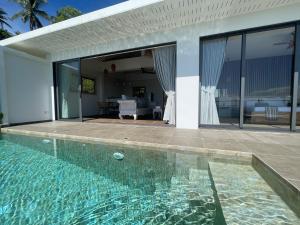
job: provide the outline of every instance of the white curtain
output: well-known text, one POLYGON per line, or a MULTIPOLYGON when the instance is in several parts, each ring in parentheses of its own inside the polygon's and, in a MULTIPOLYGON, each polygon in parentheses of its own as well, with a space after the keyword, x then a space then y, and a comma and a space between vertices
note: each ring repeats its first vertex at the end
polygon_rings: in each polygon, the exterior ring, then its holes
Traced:
POLYGON ((176 110, 175 103, 175 87, 176 65, 176 49, 175 45, 170 47, 164 47, 153 50, 154 65, 158 79, 163 89, 167 96, 167 100, 164 113, 163 120, 169 122, 167 123, 171 124, 175 125, 176 121, 175 120, 175 114, 176 110))
POLYGON ((220 125, 219 118, 215 98, 215 93, 218 82, 220 78, 223 66, 225 59, 225 55, 226 45, 227 41, 225 37, 220 39, 205 41, 203 44, 203 56, 202 67, 201 90, 201 114, 200 112, 201 118, 201 124, 210 125, 220 125))

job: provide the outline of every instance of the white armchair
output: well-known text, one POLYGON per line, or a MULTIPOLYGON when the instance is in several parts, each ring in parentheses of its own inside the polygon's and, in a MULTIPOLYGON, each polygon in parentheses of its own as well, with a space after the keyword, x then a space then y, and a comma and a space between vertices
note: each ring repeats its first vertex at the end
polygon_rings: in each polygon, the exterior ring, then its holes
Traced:
POLYGON ((129 116, 133 116, 135 121, 136 119, 137 121, 137 102, 134 100, 118 100, 119 106, 119 118, 122 119, 124 118, 122 117, 127 115, 129 116))
POLYGON ((137 120, 139 115, 151 115, 152 113, 152 108, 143 106, 139 108, 136 100, 118 100, 119 106, 119 118, 123 120, 123 116, 133 116, 135 121, 136 120, 137 120))

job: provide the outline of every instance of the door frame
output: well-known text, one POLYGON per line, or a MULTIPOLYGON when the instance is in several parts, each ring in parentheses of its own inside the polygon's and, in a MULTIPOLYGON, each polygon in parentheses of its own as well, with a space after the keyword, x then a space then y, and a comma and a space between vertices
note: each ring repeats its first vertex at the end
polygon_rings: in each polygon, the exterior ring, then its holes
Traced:
MULTIPOLYGON (((81 77, 83 76, 81 70, 81 61, 85 59, 100 57, 103 57, 111 55, 116 55, 131 52, 158 48, 170 46, 175 46, 177 53, 177 44, 177 41, 167 42, 139 47, 126 49, 115 51, 105 53, 97 54, 86 56, 69 59, 65 60, 55 61, 52 63, 53 73, 54 98, 55 102, 55 120, 66 121, 71 121, 67 119, 59 119, 59 108, 58 93, 57 72, 57 65, 61 63, 69 62, 77 60, 79 60, 80 82, 80 101, 79 99, 80 110, 79 108, 80 118, 75 121, 85 122, 83 121, 82 108, 82 88, 81 77)), ((176 89, 176 85, 177 79, 175 79, 175 87, 176 89)), ((177 112, 177 105, 175 102, 176 108, 176 114, 177 112)), ((177 64, 177 54, 176 56, 176 66, 177 64)), ((176 67, 176 77, 177 75, 177 65, 176 67)))
POLYGON ((54 89, 55 109, 55 120, 62 121, 68 121, 81 122, 83 121, 82 112, 82 92, 81 73, 81 58, 76 58, 74 59, 66 60, 55 62, 53 62, 53 81, 54 89), (79 93, 78 105, 79 109, 79 117, 74 119, 61 119, 60 116, 59 109, 60 111, 59 100, 59 96, 58 91, 59 93, 58 74, 58 65, 61 64, 71 62, 75 62, 73 61, 78 61, 79 65, 79 75, 78 77, 79 81, 79 85, 78 89, 79 93))

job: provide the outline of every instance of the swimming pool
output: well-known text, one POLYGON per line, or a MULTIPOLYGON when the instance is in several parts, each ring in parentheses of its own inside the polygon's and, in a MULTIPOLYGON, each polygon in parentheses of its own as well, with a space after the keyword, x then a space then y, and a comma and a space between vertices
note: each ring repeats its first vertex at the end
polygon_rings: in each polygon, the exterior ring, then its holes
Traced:
POLYGON ((3 134, 0 138, 0 224, 129 224, 215 224, 220 225, 233 222, 240 219, 240 215, 253 217, 257 214, 262 215, 272 213, 267 219, 260 218, 268 224, 299 224, 299 219, 267 185, 259 175, 248 165, 231 164, 219 162, 211 162, 206 157, 195 154, 185 154, 172 151, 161 151, 148 149, 123 147, 96 143, 85 143, 67 140, 47 139, 38 137, 3 134), (125 155, 123 160, 117 160, 112 156, 116 151, 125 155), (256 203, 260 211, 243 214, 251 206, 255 208, 256 203), (233 179, 232 171, 245 171, 233 179), (224 179, 223 172, 231 173, 228 180, 224 179), (246 196, 250 189, 254 192, 256 196, 246 196), (243 179, 244 174, 248 179, 243 179))

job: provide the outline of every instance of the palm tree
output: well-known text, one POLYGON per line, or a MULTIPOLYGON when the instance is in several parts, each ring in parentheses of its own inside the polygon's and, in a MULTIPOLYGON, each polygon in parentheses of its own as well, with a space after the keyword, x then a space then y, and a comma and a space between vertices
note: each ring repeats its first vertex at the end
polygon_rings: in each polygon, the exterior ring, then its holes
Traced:
POLYGON ((11 28, 11 27, 6 21, 9 19, 6 17, 7 13, 1 8, 0 9, 0 23, 2 31, 4 29, 4 25, 5 25, 11 28))
POLYGON ((72 18, 79 16, 82 14, 79 10, 71 6, 66 6, 62 8, 60 8, 56 13, 56 17, 55 15, 52 19, 52 23, 56 23, 59 22, 72 18))
POLYGON ((21 18, 24 23, 27 23, 29 20, 30 30, 32 30, 43 27, 43 26, 39 18, 40 17, 41 17, 49 21, 50 20, 50 16, 44 11, 40 9, 40 8, 49 1, 46 0, 11 0, 19 4, 23 9, 19 12, 15 14, 12 18, 13 19, 21 18))

